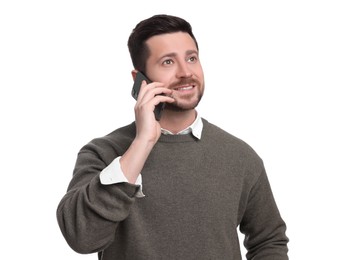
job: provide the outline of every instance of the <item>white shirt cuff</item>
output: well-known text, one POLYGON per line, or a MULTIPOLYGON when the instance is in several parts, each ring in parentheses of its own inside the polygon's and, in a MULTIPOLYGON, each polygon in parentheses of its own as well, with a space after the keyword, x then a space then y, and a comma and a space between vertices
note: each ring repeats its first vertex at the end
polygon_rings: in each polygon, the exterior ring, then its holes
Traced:
MULTIPOLYGON (((129 182, 125 176, 121 168, 121 165, 119 159, 122 157, 118 156, 120 157, 115 158, 107 167, 103 169, 99 176, 101 184, 105 185, 109 185, 113 184, 126 182, 127 183, 129 182)), ((139 175, 135 183, 135 184, 140 186, 138 192, 134 196, 139 198, 145 196, 142 191, 142 178, 140 173, 139 175)))

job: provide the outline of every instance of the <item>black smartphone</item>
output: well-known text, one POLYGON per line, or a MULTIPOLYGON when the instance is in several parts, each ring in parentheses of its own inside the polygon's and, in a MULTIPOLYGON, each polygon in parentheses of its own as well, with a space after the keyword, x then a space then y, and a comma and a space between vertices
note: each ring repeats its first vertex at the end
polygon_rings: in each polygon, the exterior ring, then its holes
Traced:
MULTIPOLYGON (((139 94, 141 86, 143 80, 145 80, 147 84, 151 83, 152 81, 147 78, 142 72, 138 71, 135 79, 134 84, 132 89, 131 94, 136 101, 139 94)), ((161 113, 164 108, 165 104, 166 103, 159 103, 155 108, 154 112, 156 121, 159 121, 161 117, 161 113)))

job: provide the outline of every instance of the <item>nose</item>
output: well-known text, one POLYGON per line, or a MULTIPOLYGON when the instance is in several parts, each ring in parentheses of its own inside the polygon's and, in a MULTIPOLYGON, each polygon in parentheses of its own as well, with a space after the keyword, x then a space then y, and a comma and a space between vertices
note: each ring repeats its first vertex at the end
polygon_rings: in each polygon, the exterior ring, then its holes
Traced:
POLYGON ((189 66, 186 61, 182 62, 178 62, 177 72, 176 74, 177 78, 187 78, 192 77, 192 72, 190 68, 189 67, 189 66))

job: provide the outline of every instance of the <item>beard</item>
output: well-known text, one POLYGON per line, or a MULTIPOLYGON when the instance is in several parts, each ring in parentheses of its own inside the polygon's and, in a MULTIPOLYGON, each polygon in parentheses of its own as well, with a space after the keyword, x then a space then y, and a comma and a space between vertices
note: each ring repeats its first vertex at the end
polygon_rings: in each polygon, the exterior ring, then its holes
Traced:
POLYGON ((171 103, 165 103, 165 109, 168 110, 178 112, 182 112, 184 111, 191 110, 197 107, 202 98, 202 97, 201 93, 200 96, 199 94, 195 100, 196 101, 191 102, 187 104, 185 103, 184 105, 183 103, 176 100, 175 102, 171 103))
POLYGON ((165 109, 172 111, 179 112, 190 110, 191 110, 197 107, 203 96, 204 88, 204 83, 202 84, 198 81, 194 79, 183 79, 178 82, 174 83, 169 86, 170 89, 174 89, 180 86, 189 84, 190 85, 194 85, 196 89, 197 88, 198 88, 198 92, 196 92, 194 96, 191 95, 187 96, 183 95, 178 98, 175 97, 175 95, 171 96, 175 99, 175 102, 171 103, 166 103, 165 105, 165 109))

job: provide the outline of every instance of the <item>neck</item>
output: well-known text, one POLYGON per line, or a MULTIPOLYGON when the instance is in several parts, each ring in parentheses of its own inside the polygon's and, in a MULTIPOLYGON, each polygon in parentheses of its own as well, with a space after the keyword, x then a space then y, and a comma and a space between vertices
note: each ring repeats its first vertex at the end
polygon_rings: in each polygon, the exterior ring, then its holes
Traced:
POLYGON ((173 133, 177 133, 191 125, 191 124, 195 121, 197 113, 196 112, 193 108, 192 110, 180 111, 164 110, 161 117, 160 122, 161 127, 173 133))

